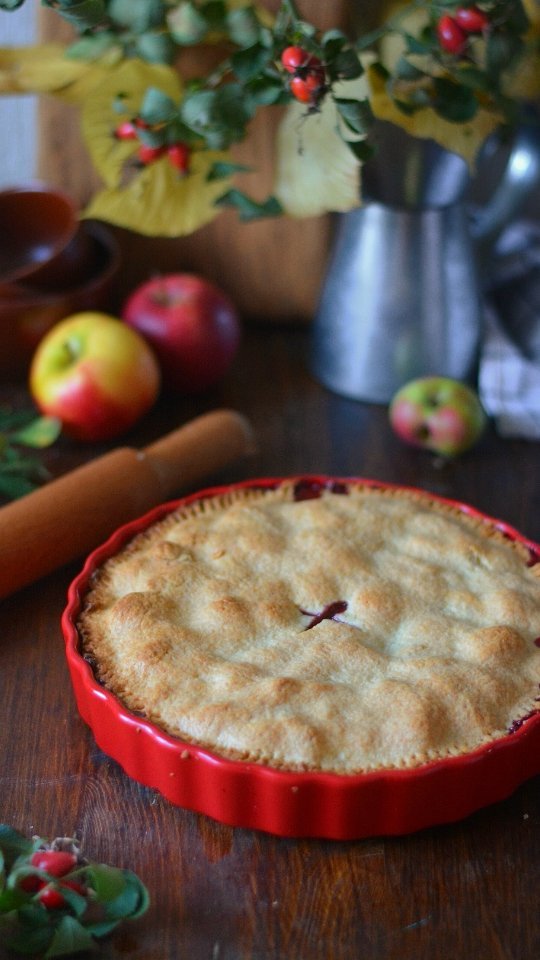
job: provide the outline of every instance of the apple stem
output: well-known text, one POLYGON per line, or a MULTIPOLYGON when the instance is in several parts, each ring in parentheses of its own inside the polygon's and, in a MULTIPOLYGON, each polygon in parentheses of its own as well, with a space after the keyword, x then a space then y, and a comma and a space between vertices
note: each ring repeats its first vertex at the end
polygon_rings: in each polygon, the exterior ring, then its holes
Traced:
POLYGON ((170 300, 170 296, 166 286, 165 282, 162 282, 160 286, 153 291, 151 298, 153 302, 161 306, 166 306, 170 300))
POLYGON ((79 341, 73 337, 68 339, 64 342, 64 346, 66 354, 66 359, 70 362, 72 362, 78 358, 79 354, 79 341))

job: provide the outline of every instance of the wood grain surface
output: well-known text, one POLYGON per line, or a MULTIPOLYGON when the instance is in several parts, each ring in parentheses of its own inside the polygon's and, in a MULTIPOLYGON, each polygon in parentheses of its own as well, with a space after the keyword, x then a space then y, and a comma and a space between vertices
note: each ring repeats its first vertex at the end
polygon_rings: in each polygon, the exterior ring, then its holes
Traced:
MULTIPOLYGON (((432 828, 411 836, 342 842, 285 839, 221 825, 201 815, 172 806, 153 790, 136 784, 98 748, 76 710, 63 652, 60 622, 68 584, 82 564, 77 561, 0 603, 0 819, 28 834, 77 834, 91 858, 135 869, 149 887, 153 904, 145 918, 120 928, 99 950, 103 960, 469 960, 537 960, 540 952, 540 778, 527 782, 511 798, 485 809, 460 823, 432 828)), ((403 447, 390 432, 385 407, 356 403, 328 393, 311 378, 306 363, 308 336, 304 328, 270 326, 249 328, 238 360, 222 387, 200 399, 164 399, 124 441, 141 447, 196 415, 219 405, 236 409, 250 418, 258 439, 257 451, 209 478, 207 483, 312 472, 365 476, 413 485, 467 502, 510 523, 540 542, 540 444, 500 439, 491 427, 474 451, 443 467, 429 454, 403 447)), ((105 446, 83 447, 63 440, 42 455, 56 476, 107 450, 105 446)), ((28 401, 24 386, 0 386, 0 401, 25 406, 28 401)))

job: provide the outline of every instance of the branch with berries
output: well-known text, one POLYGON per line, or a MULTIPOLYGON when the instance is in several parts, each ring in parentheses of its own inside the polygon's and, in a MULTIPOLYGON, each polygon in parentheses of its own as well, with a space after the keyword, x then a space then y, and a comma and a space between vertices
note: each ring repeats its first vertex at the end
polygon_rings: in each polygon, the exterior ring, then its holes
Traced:
POLYGON ((0 824, 0 934, 6 947, 15 953, 34 954, 48 958, 75 954, 94 949, 98 940, 111 934, 121 921, 141 917, 149 905, 148 891, 132 871, 89 861, 82 853, 78 842, 71 838, 57 838, 51 842, 38 836, 30 840, 8 825, 0 824))
MULTIPOLYGON (((540 30, 534 0, 412 0, 399 4, 375 30, 353 37, 338 29, 321 31, 303 17, 294 0, 282 0, 275 17, 248 0, 115 0, 42 0, 73 27, 78 37, 65 53, 65 71, 44 63, 43 89, 74 100, 80 97, 84 136, 93 161, 107 188, 90 207, 90 214, 158 234, 168 226, 158 212, 164 194, 177 206, 169 211, 168 222, 178 234, 195 229, 224 206, 236 206, 243 220, 304 208, 301 202, 288 207, 278 183, 269 199, 257 203, 231 184, 235 174, 247 172, 236 164, 228 151, 249 136, 250 125, 258 112, 274 105, 302 111, 302 134, 292 148, 299 152, 309 137, 309 123, 327 112, 333 132, 328 144, 320 137, 316 153, 304 149, 305 163, 327 169, 335 152, 337 163, 347 164, 349 181, 371 154, 369 135, 375 119, 389 119, 418 136, 428 136, 473 154, 494 128, 519 122, 524 101, 536 84, 540 92, 539 59, 540 30), (211 46, 223 53, 215 67, 204 76, 182 80, 183 51, 211 46), (192 211, 188 223, 180 208, 192 211), (343 158, 342 146, 350 152, 349 160, 343 158)), ((324 195, 325 209, 345 209, 336 205, 331 175, 316 185, 324 195)), ((24 83, 25 71, 20 62, 12 72, 14 85, 24 83)), ((349 208, 359 203, 358 187, 347 199, 349 208)), ((38 68, 35 55, 29 74, 35 84, 38 68)), ((14 0, 0 0, 0 7, 13 8, 14 0)), ((302 190, 302 177, 298 177, 291 192, 302 190)))

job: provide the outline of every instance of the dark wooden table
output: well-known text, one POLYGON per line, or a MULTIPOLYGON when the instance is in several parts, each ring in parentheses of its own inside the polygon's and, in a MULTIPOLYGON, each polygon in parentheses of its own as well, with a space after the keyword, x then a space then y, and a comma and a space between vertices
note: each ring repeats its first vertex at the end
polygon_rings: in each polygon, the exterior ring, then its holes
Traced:
MULTIPOLYGON (((101 957, 142 960, 452 960, 536 960, 540 955, 540 779, 527 782, 511 797, 456 824, 432 828, 416 835, 345 842, 284 839, 221 825, 196 813, 173 807, 153 790, 137 785, 95 746, 92 735, 77 714, 64 658, 60 619, 69 582, 81 565, 78 561, 0 603, 0 819, 28 834, 79 836, 90 858, 133 868, 148 885, 153 903, 144 918, 120 928, 101 948, 101 957)), ((258 452, 203 483, 313 472, 365 476, 422 487, 470 503, 540 541, 540 444, 501 440, 491 427, 474 451, 443 467, 432 455, 401 446, 389 429, 385 407, 349 401, 326 392, 306 372, 306 330, 273 327, 250 332, 228 381, 215 394, 194 400, 165 400, 124 440, 140 446, 203 411, 219 405, 232 406, 250 417, 258 438, 258 452)), ((104 451, 106 447, 83 447, 62 440, 44 457, 57 475, 104 451)), ((27 402, 24 388, 2 387, 0 401, 27 402)))

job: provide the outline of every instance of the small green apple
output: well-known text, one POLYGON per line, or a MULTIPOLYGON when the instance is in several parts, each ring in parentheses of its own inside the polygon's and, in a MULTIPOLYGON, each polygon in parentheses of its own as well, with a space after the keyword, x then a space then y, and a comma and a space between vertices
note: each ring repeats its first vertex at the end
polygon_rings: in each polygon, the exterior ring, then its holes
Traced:
POLYGON ((42 413, 60 419, 66 435, 82 441, 95 441, 109 439, 131 427, 156 401, 160 387, 160 374, 158 362, 152 349, 140 334, 118 319, 103 313, 89 311, 72 315, 52 327, 39 344, 31 362, 29 382, 30 393, 42 413))
POLYGON ((476 392, 460 381, 440 376, 431 376, 410 381, 397 391, 390 404, 389 415, 392 428, 403 441, 418 447, 428 449, 448 458, 456 457, 474 445, 485 428, 486 416, 476 392))

